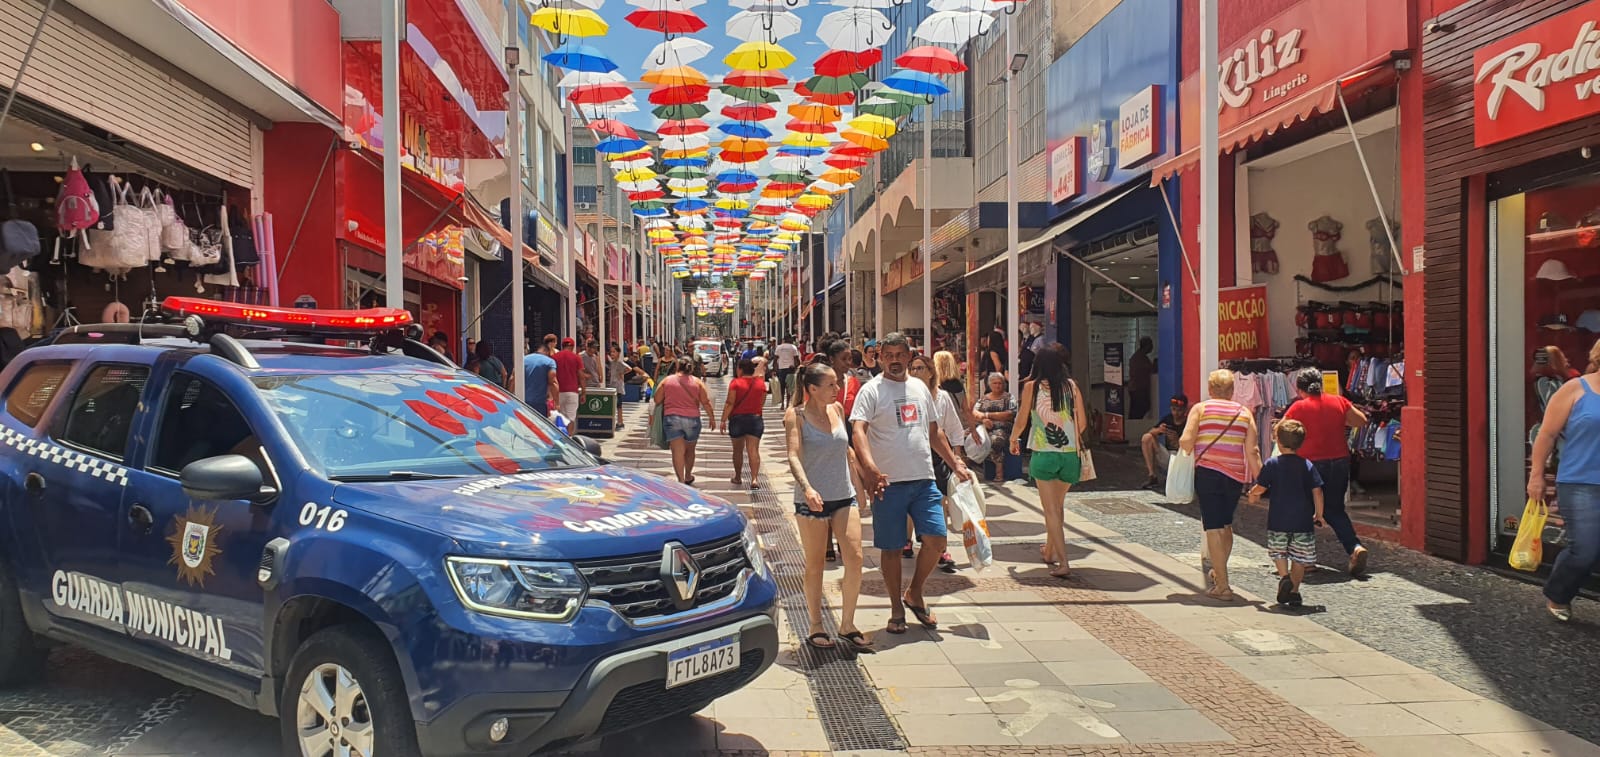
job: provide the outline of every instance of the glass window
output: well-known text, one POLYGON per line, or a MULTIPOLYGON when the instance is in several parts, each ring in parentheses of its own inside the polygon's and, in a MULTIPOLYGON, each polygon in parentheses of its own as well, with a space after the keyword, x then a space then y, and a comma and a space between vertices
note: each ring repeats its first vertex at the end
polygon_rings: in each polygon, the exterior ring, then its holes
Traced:
POLYGON ((575 146, 573 149, 573 160, 574 164, 579 165, 591 166, 595 164, 596 156, 596 149, 592 146, 575 146))
POLYGON ((174 474, 195 461, 228 454, 242 455, 255 461, 262 469, 264 477, 270 473, 259 439, 235 404, 218 388, 198 376, 179 372, 169 384, 160 419, 150 467, 174 474))
POLYGON ((76 391, 60 437, 62 442, 118 460, 123 458, 128 438, 149 371, 145 366, 115 364, 105 364, 93 368, 76 391))
POLYGON ((37 425, 61 385, 71 371, 71 362, 34 363, 15 381, 8 395, 6 408, 8 413, 28 427, 37 425))
POLYGON ((550 423, 500 389, 466 373, 394 371, 343 375, 312 375, 258 378, 255 385, 303 453, 331 478, 346 480, 398 478, 400 473, 435 476, 477 476, 593 465, 596 461, 550 423))
POLYGON ((574 202, 592 204, 597 202, 597 191, 595 186, 574 185, 573 189, 574 197, 574 202))

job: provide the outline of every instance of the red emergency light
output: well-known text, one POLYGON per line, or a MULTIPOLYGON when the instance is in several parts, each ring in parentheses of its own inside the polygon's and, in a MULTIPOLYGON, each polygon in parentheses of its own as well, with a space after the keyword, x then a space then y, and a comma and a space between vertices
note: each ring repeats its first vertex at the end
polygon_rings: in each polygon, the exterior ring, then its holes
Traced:
POLYGON ((195 298, 171 296, 162 301, 163 312, 178 316, 196 315, 212 323, 244 324, 279 327, 288 330, 355 332, 374 333, 412 324, 411 314, 403 309, 385 308, 373 308, 356 310, 306 309, 241 304, 195 298))

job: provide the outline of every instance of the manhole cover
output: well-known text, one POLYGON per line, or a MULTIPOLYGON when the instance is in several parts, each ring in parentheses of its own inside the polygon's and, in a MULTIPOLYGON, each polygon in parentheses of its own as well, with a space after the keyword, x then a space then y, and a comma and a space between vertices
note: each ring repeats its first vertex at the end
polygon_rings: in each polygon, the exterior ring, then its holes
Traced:
POLYGON ((1110 515, 1124 515, 1147 514, 1155 512, 1155 509, 1143 503, 1134 500, 1123 498, 1092 498, 1079 501, 1081 504, 1103 514, 1110 515))

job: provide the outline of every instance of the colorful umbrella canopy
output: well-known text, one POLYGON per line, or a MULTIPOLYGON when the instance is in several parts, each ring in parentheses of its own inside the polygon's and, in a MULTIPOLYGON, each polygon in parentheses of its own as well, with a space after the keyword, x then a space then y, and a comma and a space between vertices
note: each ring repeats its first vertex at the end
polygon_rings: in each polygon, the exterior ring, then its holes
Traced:
POLYGON ((543 60, 558 67, 571 71, 601 73, 605 73, 617 70, 618 66, 596 48, 589 46, 569 43, 560 46, 543 56, 543 60))
POLYGON ((730 97, 750 103, 773 103, 781 101, 781 96, 771 89, 756 87, 740 87, 724 84, 718 88, 720 92, 730 97))
POLYGON ((546 6, 535 11, 530 22, 534 26, 559 36, 586 37, 601 36, 607 33, 609 26, 595 11, 585 8, 572 9, 555 6, 546 6))
POLYGON ((606 83, 575 87, 569 91, 568 98, 571 102, 579 104, 595 104, 615 102, 629 97, 632 93, 632 89, 625 84, 615 83, 606 83))
POLYGON ((739 122, 732 122, 721 125, 717 129, 730 136, 748 138, 760 138, 764 139, 773 136, 771 130, 757 123, 739 122))
POLYGON ((910 49, 895 59, 895 65, 905 69, 936 75, 947 75, 965 72, 968 68, 950 49, 932 45, 924 45, 910 49))
POLYGON ((710 91, 708 87, 696 85, 682 85, 680 86, 659 86, 651 90, 648 100, 653 104, 665 106, 703 103, 710 91))
POLYGON ((829 49, 857 52, 880 47, 885 44, 893 33, 894 28, 887 17, 879 11, 868 8, 853 7, 827 14, 820 21, 817 36, 829 49))
POLYGON ((735 14, 726 22, 725 29, 728 36, 744 41, 757 41, 774 42, 799 32, 802 27, 801 18, 785 10, 780 12, 742 11, 735 14))
MULTIPOLYGON (((724 58, 724 63, 735 69, 768 70, 788 67, 795 62, 795 56, 779 45, 763 41, 742 43, 724 58)), ((791 0, 776 0, 781 3, 787 4, 791 0)))
POLYGON ((686 65, 709 55, 714 48, 711 44, 692 37, 679 37, 657 44, 646 57, 642 67, 646 69, 672 65, 686 65))
POLYGON ((806 90, 814 94, 829 95, 835 95, 845 93, 852 93, 860 89, 870 81, 870 76, 865 73, 854 73, 841 76, 814 76, 804 82, 806 90))
POLYGON ((637 139, 638 135, 635 129, 619 121, 612 119, 596 119, 588 122, 588 128, 592 131, 613 136, 631 139, 637 139))
POLYGON ((779 71, 732 70, 723 79, 723 83, 729 85, 737 87, 755 87, 768 88, 786 85, 789 81, 788 77, 779 71))
POLYGON ((863 72, 880 62, 883 56, 881 49, 870 49, 862 51, 836 50, 827 53, 818 58, 813 67, 814 72, 818 75, 839 76, 863 72))
POLYGON ((706 28, 706 24, 695 12, 684 10, 662 10, 640 9, 626 15, 625 20, 637 28, 669 34, 685 34, 697 32, 706 28))
POLYGON ((762 121, 774 118, 777 114, 776 108, 764 103, 740 103, 735 105, 724 107, 720 112, 724 117, 740 121, 762 121))
POLYGON ((684 104, 660 106, 653 109, 652 114, 658 118, 668 120, 677 120, 701 118, 709 113, 710 109, 702 103, 684 103, 684 104))
POLYGON ((804 83, 796 83, 793 91, 798 95, 820 104, 842 106, 855 102, 855 92, 846 92, 834 94, 814 93, 807 88, 804 83))
POLYGON ((934 97, 949 93, 950 89, 940 81, 937 76, 919 71, 900 69, 883 79, 884 84, 895 89, 913 94, 934 97))

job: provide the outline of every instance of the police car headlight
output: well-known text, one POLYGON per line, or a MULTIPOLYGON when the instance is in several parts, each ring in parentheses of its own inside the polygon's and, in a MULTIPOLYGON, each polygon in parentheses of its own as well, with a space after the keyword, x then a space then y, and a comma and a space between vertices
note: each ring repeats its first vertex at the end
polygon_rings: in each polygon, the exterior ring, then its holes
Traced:
POLYGON ((747 521, 742 534, 743 545, 747 559, 757 575, 764 578, 769 576, 769 570, 763 556, 760 542, 753 521, 747 521))
POLYGON ((572 564, 562 563, 497 560, 448 556, 445 565, 458 596, 466 607, 483 613, 543 621, 562 622, 572 619, 585 599, 586 585, 582 576, 572 564))

